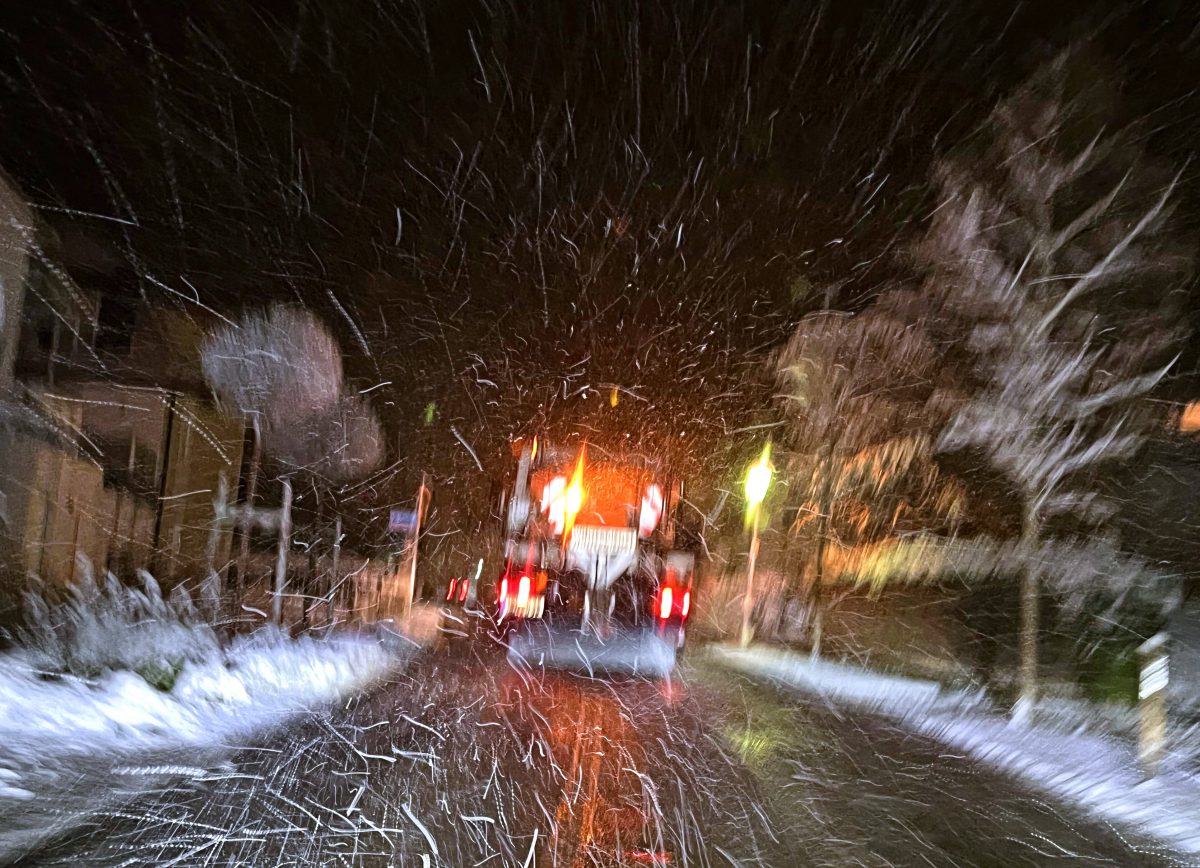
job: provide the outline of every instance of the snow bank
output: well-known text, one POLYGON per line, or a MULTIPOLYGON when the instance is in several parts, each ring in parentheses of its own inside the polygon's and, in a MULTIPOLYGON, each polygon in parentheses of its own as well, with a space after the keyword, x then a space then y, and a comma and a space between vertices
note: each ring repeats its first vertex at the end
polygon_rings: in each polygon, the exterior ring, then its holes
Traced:
POLYGON ((69 676, 47 681, 31 663, 31 655, 23 650, 0 656, 0 861, 41 836, 65 829, 88 813, 78 804, 47 819, 39 832, 26 829, 13 816, 34 800, 53 801, 65 781, 72 780, 102 801, 113 787, 114 764, 138 763, 140 757, 212 754, 262 729, 275 725, 296 714, 339 699, 384 676, 401 658, 377 640, 355 637, 321 640, 305 637, 292 641, 273 630, 242 638, 215 660, 186 664, 169 692, 154 688, 142 676, 127 670, 112 670, 91 681, 69 676))
POLYGON ((1007 720, 990 717, 967 719, 933 715, 914 721, 916 730, 1010 773, 1027 784, 1075 806, 1103 820, 1145 834, 1189 855, 1200 855, 1200 779, 1188 771, 1182 757, 1170 756, 1159 775, 1147 781, 1138 769, 1135 751, 1129 742, 1110 736, 1059 733, 1037 728, 1013 727, 1007 720))
POLYGON ((990 712, 982 696, 946 690, 935 683, 876 673, 848 665, 810 660, 796 653, 756 647, 744 650, 712 648, 716 660, 752 675, 767 678, 832 701, 855 706, 897 719, 917 731, 1010 774, 1032 787, 1059 799, 1099 819, 1155 839, 1174 850, 1192 856, 1200 855, 1200 779, 1184 755, 1169 755, 1159 775, 1146 781, 1138 768, 1134 746, 1126 739, 1074 730, 1014 726, 1007 718, 990 712))
POLYGON ((47 680, 23 649, 0 657, 0 770, 15 754, 35 757, 46 752, 69 753, 205 745, 247 733, 303 709, 338 698, 382 676, 397 660, 376 642, 353 638, 321 640, 304 637, 292 641, 271 630, 239 639, 223 654, 202 663, 186 663, 170 692, 158 690, 139 675, 126 670, 111 670, 89 681, 69 675, 47 680))
POLYGON ((785 650, 756 647, 742 650, 723 646, 711 646, 710 653, 725 664, 758 676, 764 676, 834 702, 854 706, 863 710, 902 717, 944 709, 970 710, 986 707, 987 701, 982 691, 976 693, 946 689, 937 682, 871 672, 858 667, 821 660, 816 660, 785 650))
POLYGON ((41 789, 35 782, 54 776, 54 768, 70 768, 81 759, 216 746, 276 723, 293 714, 350 694, 382 676, 409 651, 376 637, 341 635, 327 640, 305 636, 295 640, 268 626, 223 648, 214 629, 180 587, 165 599, 153 577, 143 573, 139 587, 124 586, 111 576, 98 585, 84 563, 81 582, 70 589, 64 601, 51 605, 39 594, 28 594, 26 625, 16 634, 17 649, 0 655, 0 811, 6 799, 30 799, 41 789))
POLYGON ((96 582, 88 561, 79 560, 81 579, 67 589, 65 600, 52 605, 42 593, 25 593, 25 626, 16 632, 16 644, 25 651, 29 664, 49 672, 94 677, 109 669, 128 669, 173 682, 174 672, 185 662, 211 660, 220 656, 220 643, 211 625, 206 622, 183 586, 177 586, 166 599, 154 578, 144 571, 139 574, 140 586, 125 586, 109 573, 101 583, 96 582))

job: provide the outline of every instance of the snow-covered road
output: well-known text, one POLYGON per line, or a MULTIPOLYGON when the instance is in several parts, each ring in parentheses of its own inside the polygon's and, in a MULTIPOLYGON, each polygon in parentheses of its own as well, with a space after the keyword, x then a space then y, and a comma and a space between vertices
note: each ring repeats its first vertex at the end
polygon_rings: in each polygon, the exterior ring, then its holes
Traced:
POLYGON ((86 825, 26 858, 25 865, 627 865, 631 864, 813 866, 877 865, 998 866, 1173 864, 1168 856, 1151 852, 898 725, 759 687, 697 658, 670 684, 636 681, 591 681, 552 674, 525 675, 509 668, 500 649, 477 648, 461 654, 431 653, 346 706, 313 712, 213 763, 163 781, 123 808, 98 811, 86 825))

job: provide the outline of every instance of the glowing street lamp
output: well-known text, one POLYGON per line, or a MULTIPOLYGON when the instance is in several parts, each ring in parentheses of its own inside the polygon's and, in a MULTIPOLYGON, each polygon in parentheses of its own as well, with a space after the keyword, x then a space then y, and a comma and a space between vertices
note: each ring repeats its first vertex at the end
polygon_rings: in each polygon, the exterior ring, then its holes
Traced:
POLYGON ((758 460, 748 470, 745 481, 746 511, 747 524, 751 525, 751 543, 748 562, 746 588, 743 601, 743 616, 740 641, 741 647, 747 647, 753 636, 751 621, 753 605, 753 588, 755 569, 759 546, 758 534, 760 507, 766 496, 771 480, 772 472, 770 464, 770 444, 766 443, 758 460))
POLYGON ((769 461, 770 447, 767 443, 758 460, 749 468, 745 483, 745 491, 748 509, 756 512, 765 498, 771 479, 772 472, 769 461))

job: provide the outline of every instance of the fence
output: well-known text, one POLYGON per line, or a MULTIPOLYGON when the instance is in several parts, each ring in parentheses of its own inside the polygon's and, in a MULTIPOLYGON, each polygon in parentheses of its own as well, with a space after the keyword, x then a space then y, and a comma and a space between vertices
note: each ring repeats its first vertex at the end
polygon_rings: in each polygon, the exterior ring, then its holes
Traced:
MULTIPOLYGON (((320 626, 328 623, 331 594, 335 623, 367 623, 388 620, 400 621, 409 614, 410 588, 409 577, 394 567, 390 569, 384 562, 342 553, 340 577, 330 586, 330 572, 328 563, 311 573, 303 561, 294 561, 289 567, 283 595, 283 623, 290 625, 320 626)), ((241 595, 241 606, 264 614, 270 612, 272 600, 272 576, 276 556, 266 552, 253 552, 247 570, 248 582, 241 595)))

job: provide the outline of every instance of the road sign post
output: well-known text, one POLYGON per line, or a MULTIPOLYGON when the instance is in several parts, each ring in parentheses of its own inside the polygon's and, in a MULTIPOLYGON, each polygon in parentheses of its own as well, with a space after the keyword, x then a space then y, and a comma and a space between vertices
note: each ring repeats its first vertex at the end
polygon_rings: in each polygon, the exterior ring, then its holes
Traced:
POLYGON ((401 592, 389 592, 389 600, 400 605, 403 610, 399 615, 406 618, 411 611, 415 598, 415 589, 417 574, 417 558, 419 537, 429 503, 431 493, 427 483, 428 476, 424 473, 418 490, 415 509, 394 509, 389 512, 388 532, 403 536, 405 541, 401 554, 401 565, 396 575, 403 578, 407 585, 401 592))
POLYGON ((1152 777, 1157 773, 1165 748, 1169 664, 1167 634, 1161 631, 1137 648, 1140 663, 1139 692, 1139 725, 1138 752, 1139 764, 1146 777, 1152 777))

